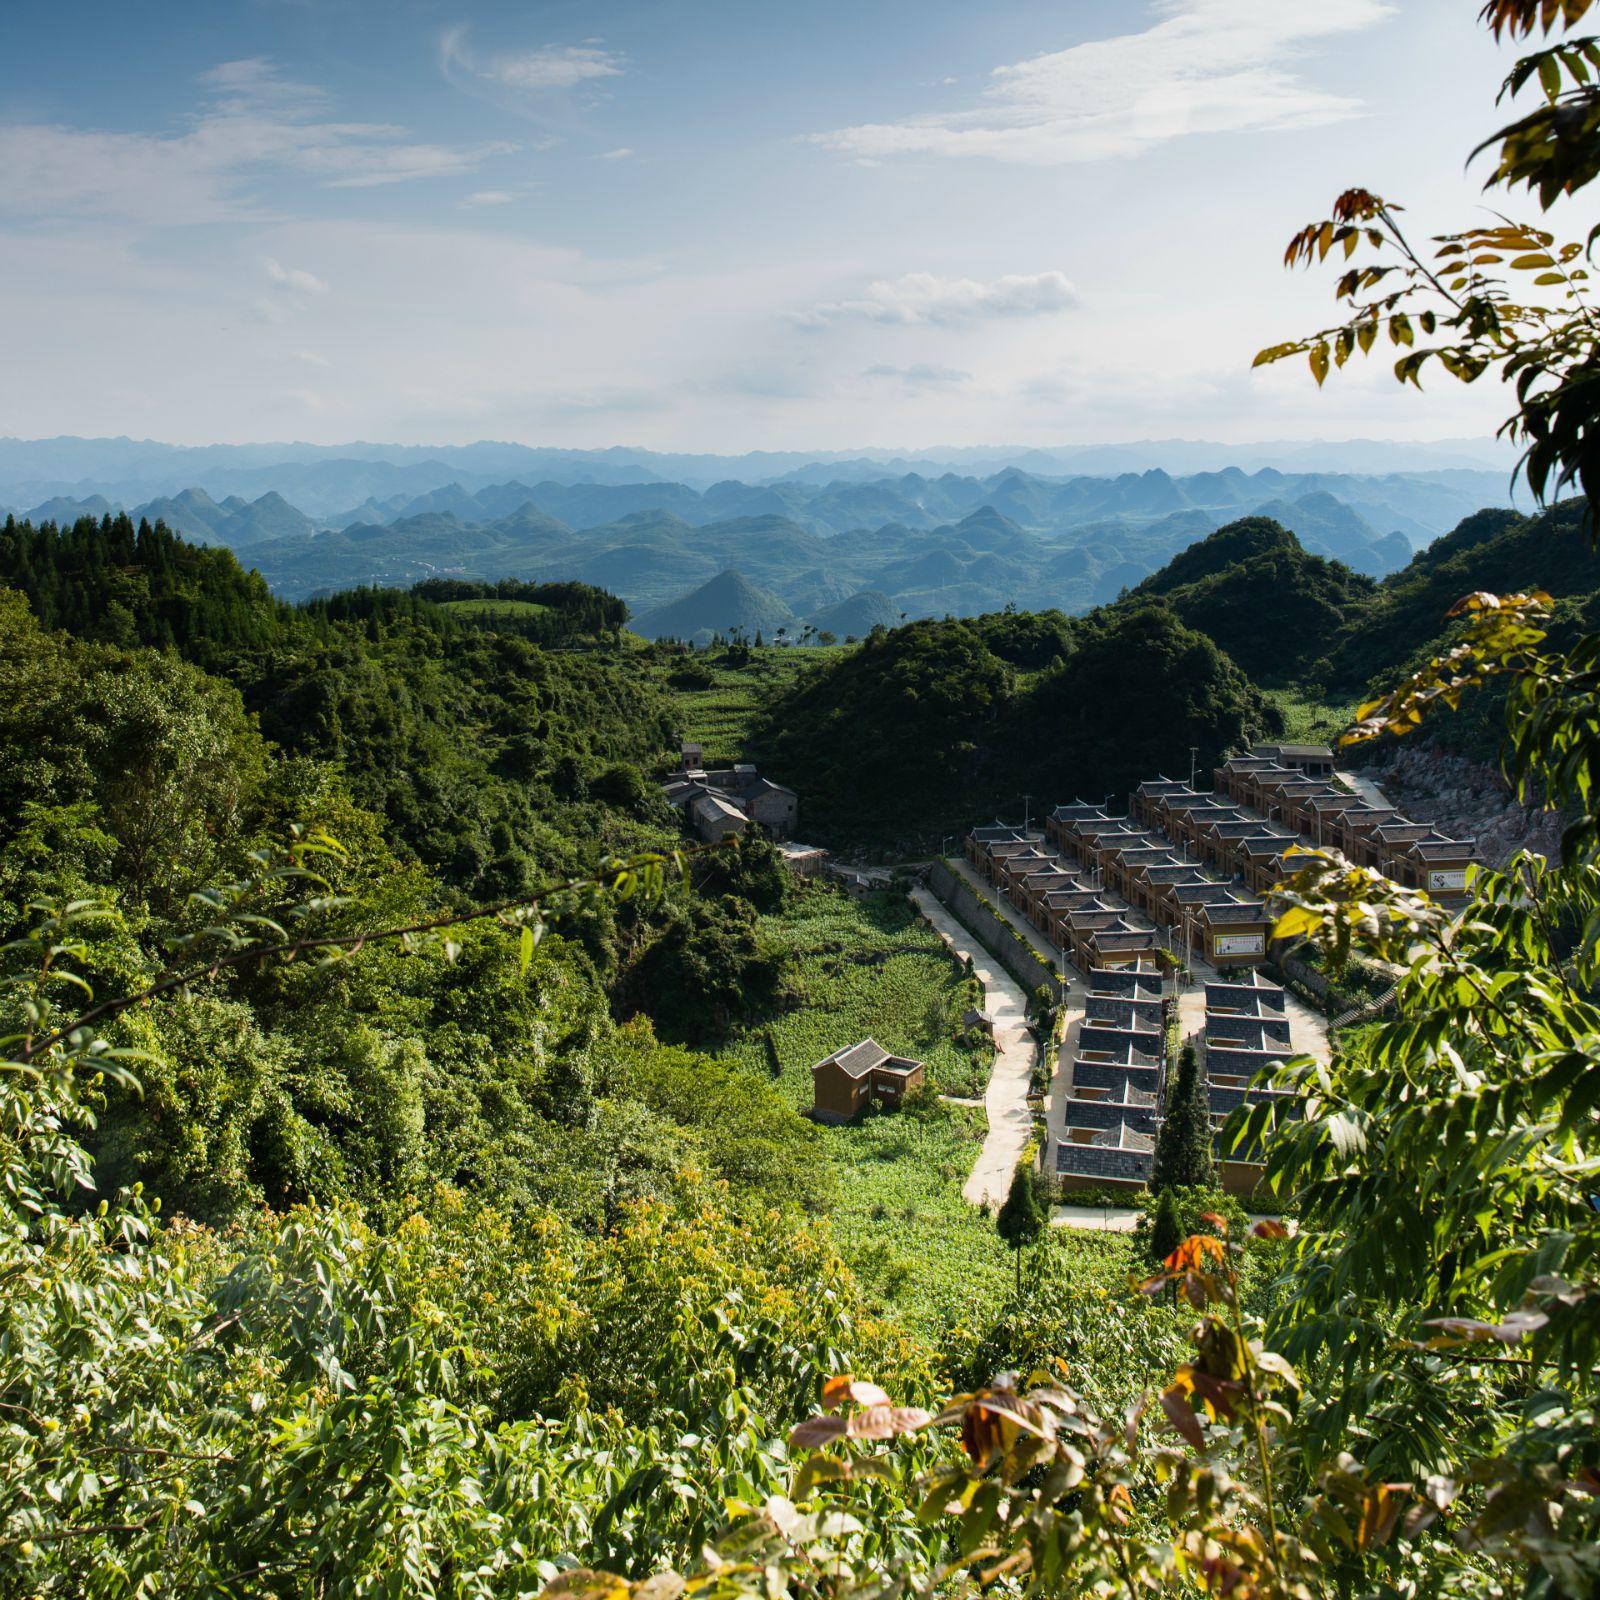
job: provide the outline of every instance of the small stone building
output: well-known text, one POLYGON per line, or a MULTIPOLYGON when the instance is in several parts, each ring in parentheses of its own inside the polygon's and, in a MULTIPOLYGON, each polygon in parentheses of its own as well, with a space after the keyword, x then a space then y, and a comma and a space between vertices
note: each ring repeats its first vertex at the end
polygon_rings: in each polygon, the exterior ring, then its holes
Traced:
POLYGON ((798 796, 794 790, 761 777, 753 765, 737 764, 730 768, 706 770, 702 767, 703 751, 698 744, 684 744, 682 769, 662 785, 662 792, 705 842, 714 842, 730 835, 741 835, 754 824, 766 837, 779 841, 792 838, 798 821, 798 796))
POLYGON ((907 1092, 925 1082, 924 1064, 907 1058, 894 1056, 870 1037, 834 1053, 813 1065, 813 1119, 833 1123, 848 1122, 874 1101, 885 1109, 899 1109, 907 1092))

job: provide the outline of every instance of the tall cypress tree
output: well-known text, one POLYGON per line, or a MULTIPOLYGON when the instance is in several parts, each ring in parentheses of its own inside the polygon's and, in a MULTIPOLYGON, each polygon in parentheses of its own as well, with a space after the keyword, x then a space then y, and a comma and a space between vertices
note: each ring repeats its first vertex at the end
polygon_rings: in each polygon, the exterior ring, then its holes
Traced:
POLYGON ((1019 1296, 1021 1285, 1021 1255, 1024 1248, 1038 1238, 1047 1222, 1040 1204, 1031 1168, 1024 1161, 1015 1169, 1008 1194, 996 1219, 996 1227, 1000 1237, 1014 1250, 1016 1265, 1016 1285, 1019 1296))
POLYGON ((1158 1192, 1169 1187, 1213 1187, 1216 1181, 1206 1079, 1193 1046, 1185 1046, 1180 1056, 1175 1079, 1166 1098, 1164 1114, 1154 1153, 1151 1189, 1158 1192))

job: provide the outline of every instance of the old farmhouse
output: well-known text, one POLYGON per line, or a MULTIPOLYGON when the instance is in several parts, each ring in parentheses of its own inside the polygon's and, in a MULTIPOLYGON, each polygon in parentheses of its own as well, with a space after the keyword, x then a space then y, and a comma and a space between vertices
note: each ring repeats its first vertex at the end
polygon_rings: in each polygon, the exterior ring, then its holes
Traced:
POLYGON ((665 796, 700 838, 711 844, 731 835, 741 836, 753 827, 770 839, 781 841, 793 837, 798 820, 798 796, 794 790, 761 777, 753 765, 737 764, 729 768, 706 770, 703 765, 703 750, 698 744, 684 744, 681 770, 661 786, 665 796))

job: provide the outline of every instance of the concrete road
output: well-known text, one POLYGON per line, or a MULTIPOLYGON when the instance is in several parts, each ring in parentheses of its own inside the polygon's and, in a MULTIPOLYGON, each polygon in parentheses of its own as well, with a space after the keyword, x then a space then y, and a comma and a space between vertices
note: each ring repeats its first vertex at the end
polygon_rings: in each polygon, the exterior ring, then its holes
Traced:
POLYGON ((1026 998, 1021 988, 979 942, 928 890, 920 886, 911 891, 914 902, 958 958, 970 959, 985 992, 985 1010, 993 1021, 996 1054, 984 1100, 988 1133, 962 1193, 969 1204, 998 1207, 1004 1202, 1017 1164, 1033 1132, 1032 1116, 1026 1102, 1035 1048, 1025 1024, 1026 998))

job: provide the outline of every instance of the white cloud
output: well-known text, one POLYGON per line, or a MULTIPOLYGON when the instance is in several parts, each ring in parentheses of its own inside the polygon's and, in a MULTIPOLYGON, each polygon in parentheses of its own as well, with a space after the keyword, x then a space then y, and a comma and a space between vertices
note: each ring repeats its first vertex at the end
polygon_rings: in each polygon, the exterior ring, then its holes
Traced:
POLYGON ((631 158, 635 152, 631 147, 624 146, 615 148, 602 153, 600 159, 611 161, 619 161, 631 158))
POLYGON ((895 380, 911 388, 958 386, 970 383, 973 374, 964 370, 924 363, 917 363, 907 366, 877 364, 865 369, 862 375, 869 378, 895 380))
POLYGON ((914 273, 872 283, 861 298, 821 303, 805 311, 792 313, 790 319, 800 327, 814 330, 849 321, 867 321, 893 325, 958 325, 993 319, 1040 316, 1070 310, 1078 301, 1072 283, 1058 270, 1035 274, 1003 276, 987 282, 966 278, 943 278, 931 273, 914 273))
POLYGON ((1130 156, 1177 138, 1198 133, 1318 126, 1358 114, 1360 102, 1312 87, 1291 69, 1316 39, 1372 27, 1395 13, 1393 0, 1160 0, 1161 21, 1141 32, 1113 36, 997 68, 978 104, 969 110, 865 124, 810 136, 813 142, 858 158, 877 159, 902 155, 981 157, 1022 164, 1054 165, 1130 156))
POLYGON ((601 47, 598 41, 589 40, 577 45, 547 45, 531 50, 480 53, 471 47, 465 26, 448 29, 439 39, 439 64, 448 81, 460 88, 513 100, 557 94, 624 75, 624 58, 601 47))
POLYGON ((184 224, 263 215, 263 208, 245 192, 247 183, 285 174, 304 176, 327 188, 364 187, 473 172, 492 156, 511 153, 517 146, 501 141, 449 145, 405 142, 405 128, 389 124, 328 121, 326 92, 282 77, 269 61, 254 59, 224 63, 201 76, 203 102, 178 133, 108 132, 69 126, 24 123, 0 126, 0 206, 22 216, 56 218, 81 215, 158 224, 184 224))
POLYGON ((513 202, 515 197, 512 193, 502 190, 482 190, 469 194, 461 203, 463 208, 477 208, 502 205, 513 202))
POLYGON ((267 256, 264 260, 266 272, 273 282, 291 291, 322 294, 328 292, 329 285, 312 273, 303 269, 287 268, 274 258, 267 256))

